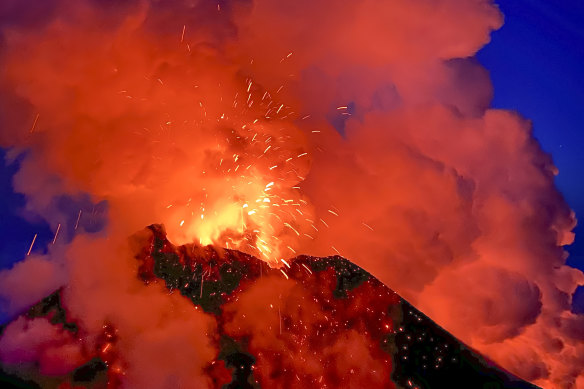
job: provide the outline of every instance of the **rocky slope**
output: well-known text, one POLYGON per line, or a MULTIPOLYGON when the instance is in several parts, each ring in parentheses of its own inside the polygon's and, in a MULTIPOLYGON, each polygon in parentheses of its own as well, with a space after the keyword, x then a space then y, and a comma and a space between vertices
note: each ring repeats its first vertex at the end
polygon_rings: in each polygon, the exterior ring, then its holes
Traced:
MULTIPOLYGON (((136 256, 136 276, 146 284, 164 283, 168 293, 178 293, 191 302, 194 309, 201 310, 215 319, 214 332, 200 335, 211 337, 217 356, 203 371, 210 387, 218 388, 534 388, 529 384, 511 376, 464 345, 364 270, 339 256, 321 258, 301 256, 280 269, 271 269, 262 261, 238 251, 190 245, 176 247, 167 240, 162 226, 154 225, 139 234, 141 246, 136 256)), ((0 387, 95 388, 124 388, 124 357, 118 351, 119 337, 112 323, 103 323, 103 332, 93 339, 91 347, 84 347, 83 364, 48 374, 35 363, 4 363, 0 372, 0 387)), ((55 336, 83 343, 87 330, 68 317, 67 308, 59 290, 38 303, 18 319, 24 326, 35 320, 47 320, 55 329, 55 336)), ((9 325, 1 330, 3 337, 16 336, 9 325)))

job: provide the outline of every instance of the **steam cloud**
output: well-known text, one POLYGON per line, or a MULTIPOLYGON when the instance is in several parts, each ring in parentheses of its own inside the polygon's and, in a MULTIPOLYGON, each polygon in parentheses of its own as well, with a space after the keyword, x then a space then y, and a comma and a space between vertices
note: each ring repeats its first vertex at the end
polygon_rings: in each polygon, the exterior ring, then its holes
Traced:
MULTIPOLYGON (((213 321, 183 300, 139 283, 125 239, 148 224, 163 222, 174 242, 200 241, 239 248, 274 263, 297 253, 319 255, 342 254, 375 275, 455 335, 520 377, 546 387, 584 388, 584 317, 570 313, 571 294, 584 280, 582 272, 566 266, 563 246, 572 242, 575 217, 554 185, 555 166, 531 134, 530 123, 511 111, 488 109, 493 90, 487 72, 472 57, 503 22, 497 7, 487 0, 295 1, 126 1, 88 0, 72 2, 7 0, 0 4, 1 59, 0 74, 0 146, 27 153, 14 180, 15 190, 26 195, 28 210, 41 216, 62 234, 45 256, 32 255, 0 275, 0 295, 4 311, 15 314, 65 282, 68 286, 63 295, 73 316, 96 334, 106 322, 114 323, 122 337, 128 384, 168 387, 164 366, 191 376, 171 375, 179 382, 206 384, 197 372, 216 355, 209 341, 192 334, 212 331, 213 321), (107 204, 107 225, 99 232, 84 225, 82 198, 88 194, 94 204, 107 204), (155 350, 175 344, 194 346, 174 361, 163 361, 155 350), (156 362, 161 370, 149 369, 156 362)), ((28 324, 18 320, 5 330, 32 351, 28 356, 9 352, 18 346, 2 344, 1 360, 41 361, 48 371, 60 371, 58 361, 74 360, 77 350, 38 318, 28 324)))

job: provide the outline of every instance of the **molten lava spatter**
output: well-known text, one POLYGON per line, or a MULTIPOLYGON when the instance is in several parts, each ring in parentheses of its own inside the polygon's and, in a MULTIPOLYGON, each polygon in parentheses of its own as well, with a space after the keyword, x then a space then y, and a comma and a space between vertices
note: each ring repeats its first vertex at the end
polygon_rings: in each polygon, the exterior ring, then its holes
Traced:
MULTIPOLYGON (((151 288, 162 286, 171 294, 177 293, 189 300, 193 311, 200 310, 216 324, 196 336, 209 339, 215 350, 215 356, 199 372, 208 388, 424 388, 500 386, 506 388, 531 388, 490 364, 455 339, 369 274, 345 259, 337 256, 322 258, 300 256, 282 269, 271 268, 263 261, 238 251, 194 244, 175 246, 168 241, 163 227, 154 225, 131 237, 136 249, 135 276, 151 288)), ((94 333, 68 318, 66 303, 61 297, 63 289, 45 299, 6 328, 0 343, 10 345, 9 337, 15 334, 11 327, 34 327, 33 321, 43 320, 54 329, 53 336, 41 345, 29 344, 36 354, 17 358, 4 365, 5 371, 33 379, 42 386, 105 388, 128 387, 128 351, 124 345, 127 341, 117 329, 115 321, 102 323, 101 330, 94 333), (53 356, 62 355, 64 347, 77 350, 78 365, 63 363, 53 356)), ((173 387, 201 387, 181 380, 180 366, 169 363, 163 370, 171 372, 157 388, 172 383, 173 387)), ((161 350, 161 361, 171 360, 192 346, 188 344, 177 344, 161 350)), ((1 380, 17 380, 4 372, 1 380)))

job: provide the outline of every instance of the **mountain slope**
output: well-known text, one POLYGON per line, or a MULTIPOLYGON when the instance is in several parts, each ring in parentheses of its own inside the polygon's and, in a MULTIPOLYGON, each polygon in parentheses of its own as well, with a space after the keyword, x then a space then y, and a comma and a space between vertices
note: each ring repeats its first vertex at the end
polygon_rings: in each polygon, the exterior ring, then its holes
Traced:
MULTIPOLYGON (((263 262, 239 251, 189 245, 176 247, 167 240, 162 226, 154 225, 137 235, 139 251, 136 255, 136 276, 151 287, 163 283, 169 293, 178 293, 191 302, 194 309, 201 310, 215 322, 213 331, 199 336, 209 337, 216 350, 216 358, 206 365, 201 373, 211 388, 364 388, 534 388, 497 367, 457 340, 361 268, 338 256, 322 258, 299 256, 281 269, 271 269, 263 262)), ((40 302, 3 330, 3 337, 20 336, 12 328, 20 322, 22 329, 34 321, 43 320, 56 329, 55 337, 84 344, 81 364, 43 374, 43 365, 22 357, 22 363, 4 362, 0 377, 3 387, 30 387, 67 388, 74 387, 119 388, 125 383, 123 343, 113 323, 103 323, 103 332, 92 336, 79 324, 68 317, 66 302, 60 289, 40 302)), ((173 376, 172 367, 164 365, 150 369, 169 369, 168 378, 173 376)), ((183 346, 175 346, 172 352, 180 353, 183 346)))

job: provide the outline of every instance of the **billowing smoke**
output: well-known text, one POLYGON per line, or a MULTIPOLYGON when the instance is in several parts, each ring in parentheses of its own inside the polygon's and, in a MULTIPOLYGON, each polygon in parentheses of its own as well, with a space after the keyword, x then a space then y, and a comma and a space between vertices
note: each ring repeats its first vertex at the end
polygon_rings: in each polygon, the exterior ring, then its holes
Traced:
MULTIPOLYGON (((164 223, 174 243, 212 243, 249 252, 277 266, 281 260, 300 254, 325 255, 340 253, 372 273, 454 334, 517 375, 544 386, 584 388, 584 317, 570 313, 571 294, 584 280, 582 273, 565 265, 566 254, 562 246, 571 243, 575 217, 554 185, 555 166, 533 137, 529 122, 513 112, 488 109, 493 90, 487 72, 472 57, 502 23, 502 15, 490 0, 286 1, 159 1, 55 0, 40 2, 11 0, 0 3, 1 50, 0 83, 1 145, 25 156, 13 186, 27 198, 27 209, 43 217, 58 233, 46 256, 32 255, 0 275, 0 297, 5 311, 13 315, 62 284, 69 285, 63 294, 74 317, 98 335, 105 322, 113 323, 122 336, 127 381, 137 387, 149 382, 165 388, 165 375, 143 366, 188 366, 179 382, 201 382, 192 366, 203 366, 215 356, 208 339, 191 334, 214 330, 208 318, 177 297, 143 286, 135 277, 135 266, 125 244, 127 237, 151 223, 164 223), (175 361, 162 361, 155 350, 175 344, 193 344, 192 350, 175 361)), ((42 361, 51 370, 57 355, 75 355, 73 340, 43 341, 51 330, 40 319, 27 325, 19 321, 7 328, 34 351, 20 359, 42 361)))

